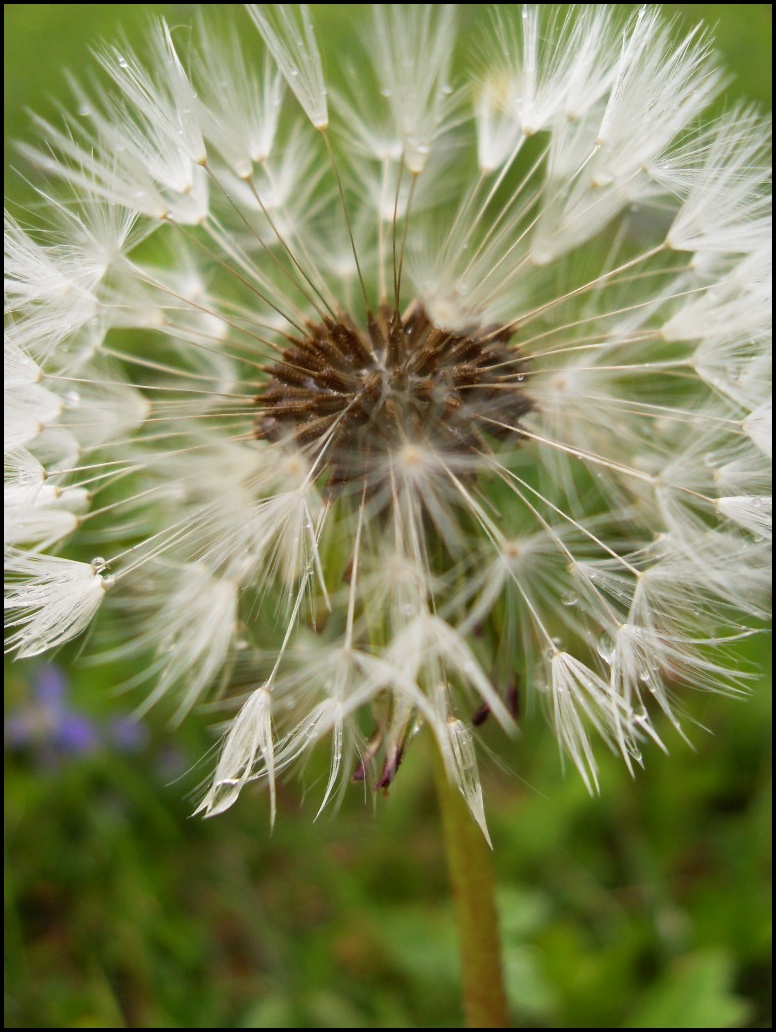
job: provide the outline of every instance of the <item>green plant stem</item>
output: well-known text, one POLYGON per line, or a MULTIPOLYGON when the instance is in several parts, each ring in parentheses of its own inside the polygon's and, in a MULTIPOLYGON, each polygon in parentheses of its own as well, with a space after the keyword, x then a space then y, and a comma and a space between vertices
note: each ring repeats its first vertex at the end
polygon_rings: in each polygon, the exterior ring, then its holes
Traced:
POLYGON ((442 813, 445 846, 457 918, 465 1020, 468 1028, 510 1028, 504 984, 497 914, 494 899, 495 882, 491 852, 481 830, 471 815, 457 787, 449 782, 443 760, 437 751, 435 759, 435 773, 438 796, 442 813))

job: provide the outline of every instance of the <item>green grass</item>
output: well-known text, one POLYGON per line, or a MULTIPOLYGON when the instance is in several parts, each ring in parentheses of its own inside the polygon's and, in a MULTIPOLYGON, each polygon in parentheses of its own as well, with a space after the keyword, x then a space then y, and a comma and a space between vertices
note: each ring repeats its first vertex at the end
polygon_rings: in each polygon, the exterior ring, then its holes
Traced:
MULTIPOLYGON (((189 769, 206 749, 207 733, 193 720, 175 737, 156 714, 150 744, 132 756, 107 750, 48 769, 15 751, 7 758, 7 1027, 455 1027, 460 1025, 455 947, 431 773, 423 748, 411 750, 390 798, 379 798, 374 812, 353 792, 339 812, 312 822, 312 801, 301 808, 299 784, 283 786, 276 831, 269 833, 267 798, 249 790, 229 814, 208 822, 189 817, 198 772, 189 769)), ((769 711, 765 685, 750 700, 692 699, 693 714, 716 732, 692 731, 695 752, 674 739, 669 757, 651 753, 646 772, 631 782, 620 761, 604 759, 601 798, 590 799, 574 774, 561 776, 554 742, 539 719, 528 720, 510 758, 520 778, 489 768, 485 788, 498 872, 510 1002, 518 1024, 529 1027, 770 1027, 769 767, 764 725, 769 711)), ((84 700, 106 686, 95 683, 74 690, 84 700)), ((315 765, 306 776, 314 798, 315 765)))

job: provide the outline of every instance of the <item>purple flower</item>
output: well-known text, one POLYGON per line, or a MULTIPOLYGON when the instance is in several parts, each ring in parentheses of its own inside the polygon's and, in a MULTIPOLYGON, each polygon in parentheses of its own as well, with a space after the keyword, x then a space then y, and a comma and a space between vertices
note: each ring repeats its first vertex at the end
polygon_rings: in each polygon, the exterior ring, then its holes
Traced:
POLYGON ((131 753, 139 751, 147 744, 148 732, 128 715, 121 714, 102 726, 76 706, 69 697, 68 683, 63 672, 58 666, 52 664, 38 667, 31 679, 29 697, 10 712, 5 721, 5 741, 14 750, 31 752, 43 766, 53 765, 65 758, 91 755, 103 746, 117 748, 120 752, 131 753))

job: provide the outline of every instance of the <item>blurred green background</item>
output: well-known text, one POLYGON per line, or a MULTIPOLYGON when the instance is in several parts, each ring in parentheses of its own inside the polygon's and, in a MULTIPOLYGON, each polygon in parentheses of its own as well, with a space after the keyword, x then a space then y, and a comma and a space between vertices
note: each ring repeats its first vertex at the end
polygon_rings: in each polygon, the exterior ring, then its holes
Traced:
MULTIPOLYGON (((175 730, 159 707, 138 727, 127 719, 135 700, 115 695, 119 671, 81 666, 69 673, 76 649, 58 655, 58 670, 41 664, 11 664, 6 671, 6 1027, 239 1027, 455 1027, 461 1025, 455 941, 429 759, 420 743, 410 751, 390 797, 366 805, 355 786, 340 810, 313 821, 315 809, 295 780, 282 788, 276 829, 270 833, 266 798, 248 790, 228 814, 208 822, 189 817, 198 784, 210 771, 208 714, 193 716, 175 730)), ((603 754, 601 798, 589 799, 576 774, 562 775, 555 742, 539 714, 526 721, 505 770, 485 764, 485 793, 499 879, 508 990, 516 1026, 539 1028, 770 1028, 770 673, 744 702, 699 695, 686 699, 691 749, 666 728, 670 756, 650 750, 646 771, 632 782, 622 763, 603 754)), ((164 11, 175 24, 186 24, 192 5, 5 5, 5 143, 28 133, 27 108, 50 114, 65 87, 61 69, 84 73, 91 45, 122 27, 134 42, 150 11, 164 11)), ((770 107, 771 5, 663 5, 690 23, 701 14, 716 30, 718 45, 734 80, 726 98, 747 96, 770 107)), ((333 37, 344 30, 338 5, 312 5, 320 26, 333 37)), ((745 662, 768 668, 771 648, 765 636, 743 648, 745 662)), ((6 192, 19 200, 29 195, 14 176, 6 192)), ((316 795, 314 765, 305 778, 316 795)))

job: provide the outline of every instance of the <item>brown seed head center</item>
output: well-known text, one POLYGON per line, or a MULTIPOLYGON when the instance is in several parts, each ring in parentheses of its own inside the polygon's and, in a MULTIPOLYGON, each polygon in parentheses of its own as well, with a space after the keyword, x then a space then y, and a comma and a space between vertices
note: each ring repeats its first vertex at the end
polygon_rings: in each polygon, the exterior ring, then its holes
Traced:
POLYGON ((323 467, 330 492, 352 483, 369 486, 397 453, 412 446, 459 457, 489 450, 488 439, 519 435, 518 420, 534 406, 524 389, 525 363, 513 344, 509 328, 489 328, 470 331, 450 331, 433 326, 421 304, 414 302, 400 319, 387 307, 371 320, 365 332, 346 315, 308 326, 307 336, 292 338, 280 358, 269 367, 267 385, 255 401, 259 410, 255 432, 258 438, 292 443, 315 454, 324 449, 323 467))

